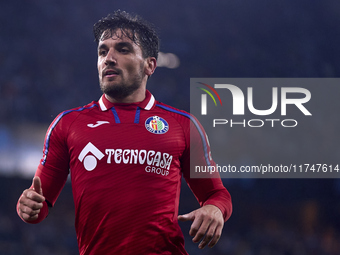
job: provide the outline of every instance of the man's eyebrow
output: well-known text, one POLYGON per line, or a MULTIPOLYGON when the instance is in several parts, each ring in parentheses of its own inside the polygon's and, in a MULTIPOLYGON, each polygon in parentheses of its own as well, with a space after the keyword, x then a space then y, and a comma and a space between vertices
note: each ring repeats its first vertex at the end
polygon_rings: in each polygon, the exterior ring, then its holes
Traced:
MULTIPOLYGON (((126 47, 133 48, 133 46, 131 42, 125 41, 121 41, 123 42, 119 42, 114 46, 122 47, 126 47)), ((98 45, 98 50, 104 49, 108 49, 110 47, 104 43, 98 45)))
POLYGON ((131 47, 132 49, 133 46, 131 42, 123 41, 122 42, 118 42, 117 45, 118 46, 122 47, 126 46, 127 47, 131 47))
POLYGON ((104 43, 98 45, 98 50, 102 49, 106 49, 109 47, 104 43))

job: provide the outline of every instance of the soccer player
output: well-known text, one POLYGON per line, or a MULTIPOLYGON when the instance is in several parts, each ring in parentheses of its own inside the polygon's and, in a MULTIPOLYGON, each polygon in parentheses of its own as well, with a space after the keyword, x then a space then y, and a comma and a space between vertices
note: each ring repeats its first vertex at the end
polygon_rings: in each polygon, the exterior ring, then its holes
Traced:
POLYGON ((159 40, 152 26, 138 16, 133 16, 125 12, 118 11, 100 20, 94 26, 94 34, 98 47, 98 70, 100 86, 103 93, 100 99, 85 106, 65 111, 58 115, 49 127, 45 138, 43 155, 30 188, 23 191, 17 203, 17 213, 26 223, 40 223, 48 214, 48 208, 54 206, 70 172, 75 206, 75 225, 80 255, 97 254, 187 254, 184 248, 184 238, 177 221, 193 221, 189 232, 195 243, 200 242, 199 247, 214 246, 218 241, 225 221, 230 217, 232 209, 230 194, 223 185, 220 178, 190 178, 190 149, 195 155, 194 163, 201 166, 215 164, 210 157, 210 150, 205 133, 200 124, 190 114, 159 102, 152 95, 146 88, 147 80, 155 71, 159 45, 159 40), (178 215, 181 180, 183 176, 198 200, 201 207, 185 215, 178 215), (190 132, 194 139, 190 144, 190 132))

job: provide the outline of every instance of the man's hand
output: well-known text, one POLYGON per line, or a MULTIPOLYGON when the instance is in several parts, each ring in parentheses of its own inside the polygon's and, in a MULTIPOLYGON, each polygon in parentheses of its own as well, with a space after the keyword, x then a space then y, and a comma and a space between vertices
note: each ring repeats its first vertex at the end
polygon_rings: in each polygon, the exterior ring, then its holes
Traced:
POLYGON ((36 177, 33 178, 32 188, 24 190, 19 200, 19 206, 18 210, 20 217, 26 221, 33 221, 37 219, 41 209, 43 207, 43 203, 45 200, 45 198, 42 191, 40 178, 36 176, 36 177))
POLYGON ((211 248, 217 243, 221 235, 224 223, 224 219, 221 210, 217 207, 213 205, 206 205, 198 209, 187 214, 178 216, 178 220, 183 221, 189 221, 187 220, 193 221, 188 235, 193 236, 193 242, 197 243, 203 238, 201 242, 198 247, 202 250, 207 244, 211 248))

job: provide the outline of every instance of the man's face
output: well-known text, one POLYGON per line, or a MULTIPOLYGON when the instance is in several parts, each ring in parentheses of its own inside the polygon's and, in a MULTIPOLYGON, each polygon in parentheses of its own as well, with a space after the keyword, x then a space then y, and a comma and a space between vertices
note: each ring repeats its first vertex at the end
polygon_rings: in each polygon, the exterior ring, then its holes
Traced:
POLYGON ((113 36, 99 41, 98 48, 98 60, 97 64, 99 76, 100 87, 103 92, 110 97, 118 99, 123 99, 130 95, 140 88, 144 82, 146 85, 147 76, 145 72, 146 60, 143 56, 141 48, 129 38, 123 35, 119 29, 112 33, 113 36))

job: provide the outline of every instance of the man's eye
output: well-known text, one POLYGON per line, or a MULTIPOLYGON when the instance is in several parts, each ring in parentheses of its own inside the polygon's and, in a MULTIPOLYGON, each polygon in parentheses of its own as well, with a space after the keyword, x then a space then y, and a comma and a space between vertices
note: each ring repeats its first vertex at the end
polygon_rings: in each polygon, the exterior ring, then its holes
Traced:
POLYGON ((128 53, 129 51, 129 49, 125 48, 121 48, 120 51, 122 53, 128 53))
POLYGON ((105 56, 107 52, 108 51, 102 50, 100 51, 99 52, 100 57, 101 56, 105 56))

